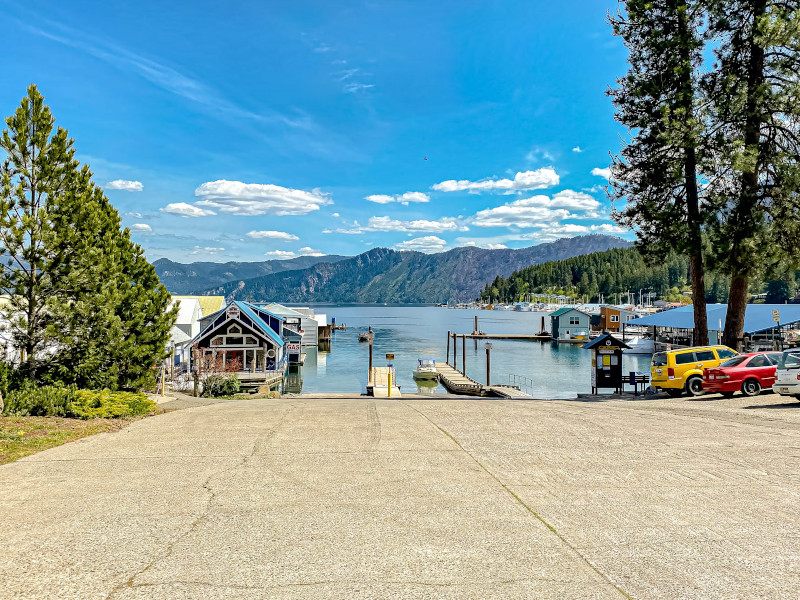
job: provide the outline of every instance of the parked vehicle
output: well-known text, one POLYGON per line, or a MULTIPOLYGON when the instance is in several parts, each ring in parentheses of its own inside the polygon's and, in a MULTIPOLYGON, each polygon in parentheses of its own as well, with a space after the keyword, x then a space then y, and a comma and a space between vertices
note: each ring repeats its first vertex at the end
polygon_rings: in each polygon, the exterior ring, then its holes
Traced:
POLYGON ((762 352, 737 355, 722 363, 717 367, 708 368, 704 369, 703 390, 712 393, 719 393, 726 397, 732 396, 735 392, 740 391, 746 396, 756 396, 763 390, 772 387, 775 382, 775 374, 778 362, 781 356, 781 352, 762 352))
POLYGON ((776 380, 773 386, 773 391, 779 394, 793 396, 800 399, 800 347, 783 351, 778 363, 776 373, 776 380))
POLYGON ((705 346, 686 348, 657 353, 653 355, 651 366, 651 385, 658 389, 662 389, 676 398, 685 392, 689 395, 694 396, 703 393, 703 369, 717 367, 721 362, 738 355, 736 351, 726 346, 705 346))

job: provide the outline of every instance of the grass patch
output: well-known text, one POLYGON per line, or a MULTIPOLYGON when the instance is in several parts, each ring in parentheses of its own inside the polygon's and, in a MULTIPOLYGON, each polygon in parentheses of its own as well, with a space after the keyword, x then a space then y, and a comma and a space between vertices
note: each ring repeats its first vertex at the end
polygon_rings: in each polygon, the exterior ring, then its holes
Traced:
POLYGON ((122 429, 135 419, 94 419, 84 420, 56 417, 0 416, 0 464, 5 464, 26 456, 72 441, 98 433, 122 429))

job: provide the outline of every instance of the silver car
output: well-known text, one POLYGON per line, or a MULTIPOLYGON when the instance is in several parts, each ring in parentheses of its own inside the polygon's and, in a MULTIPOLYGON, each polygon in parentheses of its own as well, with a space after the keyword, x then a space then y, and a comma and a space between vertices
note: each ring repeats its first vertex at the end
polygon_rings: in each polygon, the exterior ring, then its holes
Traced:
POLYGON ((773 391, 782 395, 794 396, 800 400, 800 348, 793 348, 783 352, 779 360, 776 372, 776 380, 773 386, 773 391))

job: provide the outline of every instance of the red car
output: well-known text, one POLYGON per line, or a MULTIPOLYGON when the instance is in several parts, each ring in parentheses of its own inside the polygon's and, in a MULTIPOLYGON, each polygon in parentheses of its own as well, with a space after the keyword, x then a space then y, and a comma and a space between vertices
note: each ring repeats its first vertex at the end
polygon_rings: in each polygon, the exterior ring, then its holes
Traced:
POLYGON ((740 391, 747 396, 754 396, 760 393, 762 389, 771 387, 775 381, 776 366, 782 352, 758 352, 738 355, 722 363, 717 368, 709 368, 704 370, 703 389, 711 393, 720 393, 726 397, 732 396, 736 391, 740 391))

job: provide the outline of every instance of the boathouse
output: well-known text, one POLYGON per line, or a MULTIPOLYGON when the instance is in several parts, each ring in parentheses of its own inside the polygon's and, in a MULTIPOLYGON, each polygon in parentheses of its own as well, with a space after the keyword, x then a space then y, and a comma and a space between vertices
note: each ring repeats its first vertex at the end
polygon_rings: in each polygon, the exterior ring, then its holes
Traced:
POLYGON ((241 301, 231 301, 225 308, 201 319, 201 331, 192 341, 192 345, 196 352, 192 360, 201 359, 206 363, 215 364, 222 370, 230 370, 234 364, 239 372, 262 373, 283 369, 288 358, 285 351, 286 344, 283 338, 283 328, 284 322, 282 318, 250 303, 241 301))
POLYGON ((565 307, 556 311, 550 315, 551 321, 551 332, 554 340, 574 338, 577 335, 585 335, 588 340, 588 335, 590 328, 590 315, 586 313, 571 307, 565 307))
MULTIPOLYGON (((758 351, 800 344, 800 304, 748 304, 745 311, 743 349, 747 351, 758 351)), ((694 308, 691 304, 657 313, 626 322, 625 326, 635 326, 649 329, 650 337, 654 340, 657 351, 663 350, 667 345, 673 348, 694 345, 694 308)), ((720 344, 726 318, 727 304, 707 304, 706 309, 710 344, 720 344)))
POLYGON ((632 311, 621 307, 613 306, 604 306, 600 308, 600 319, 599 326, 601 331, 610 332, 619 332, 622 328, 622 324, 637 318, 639 316, 632 311))

